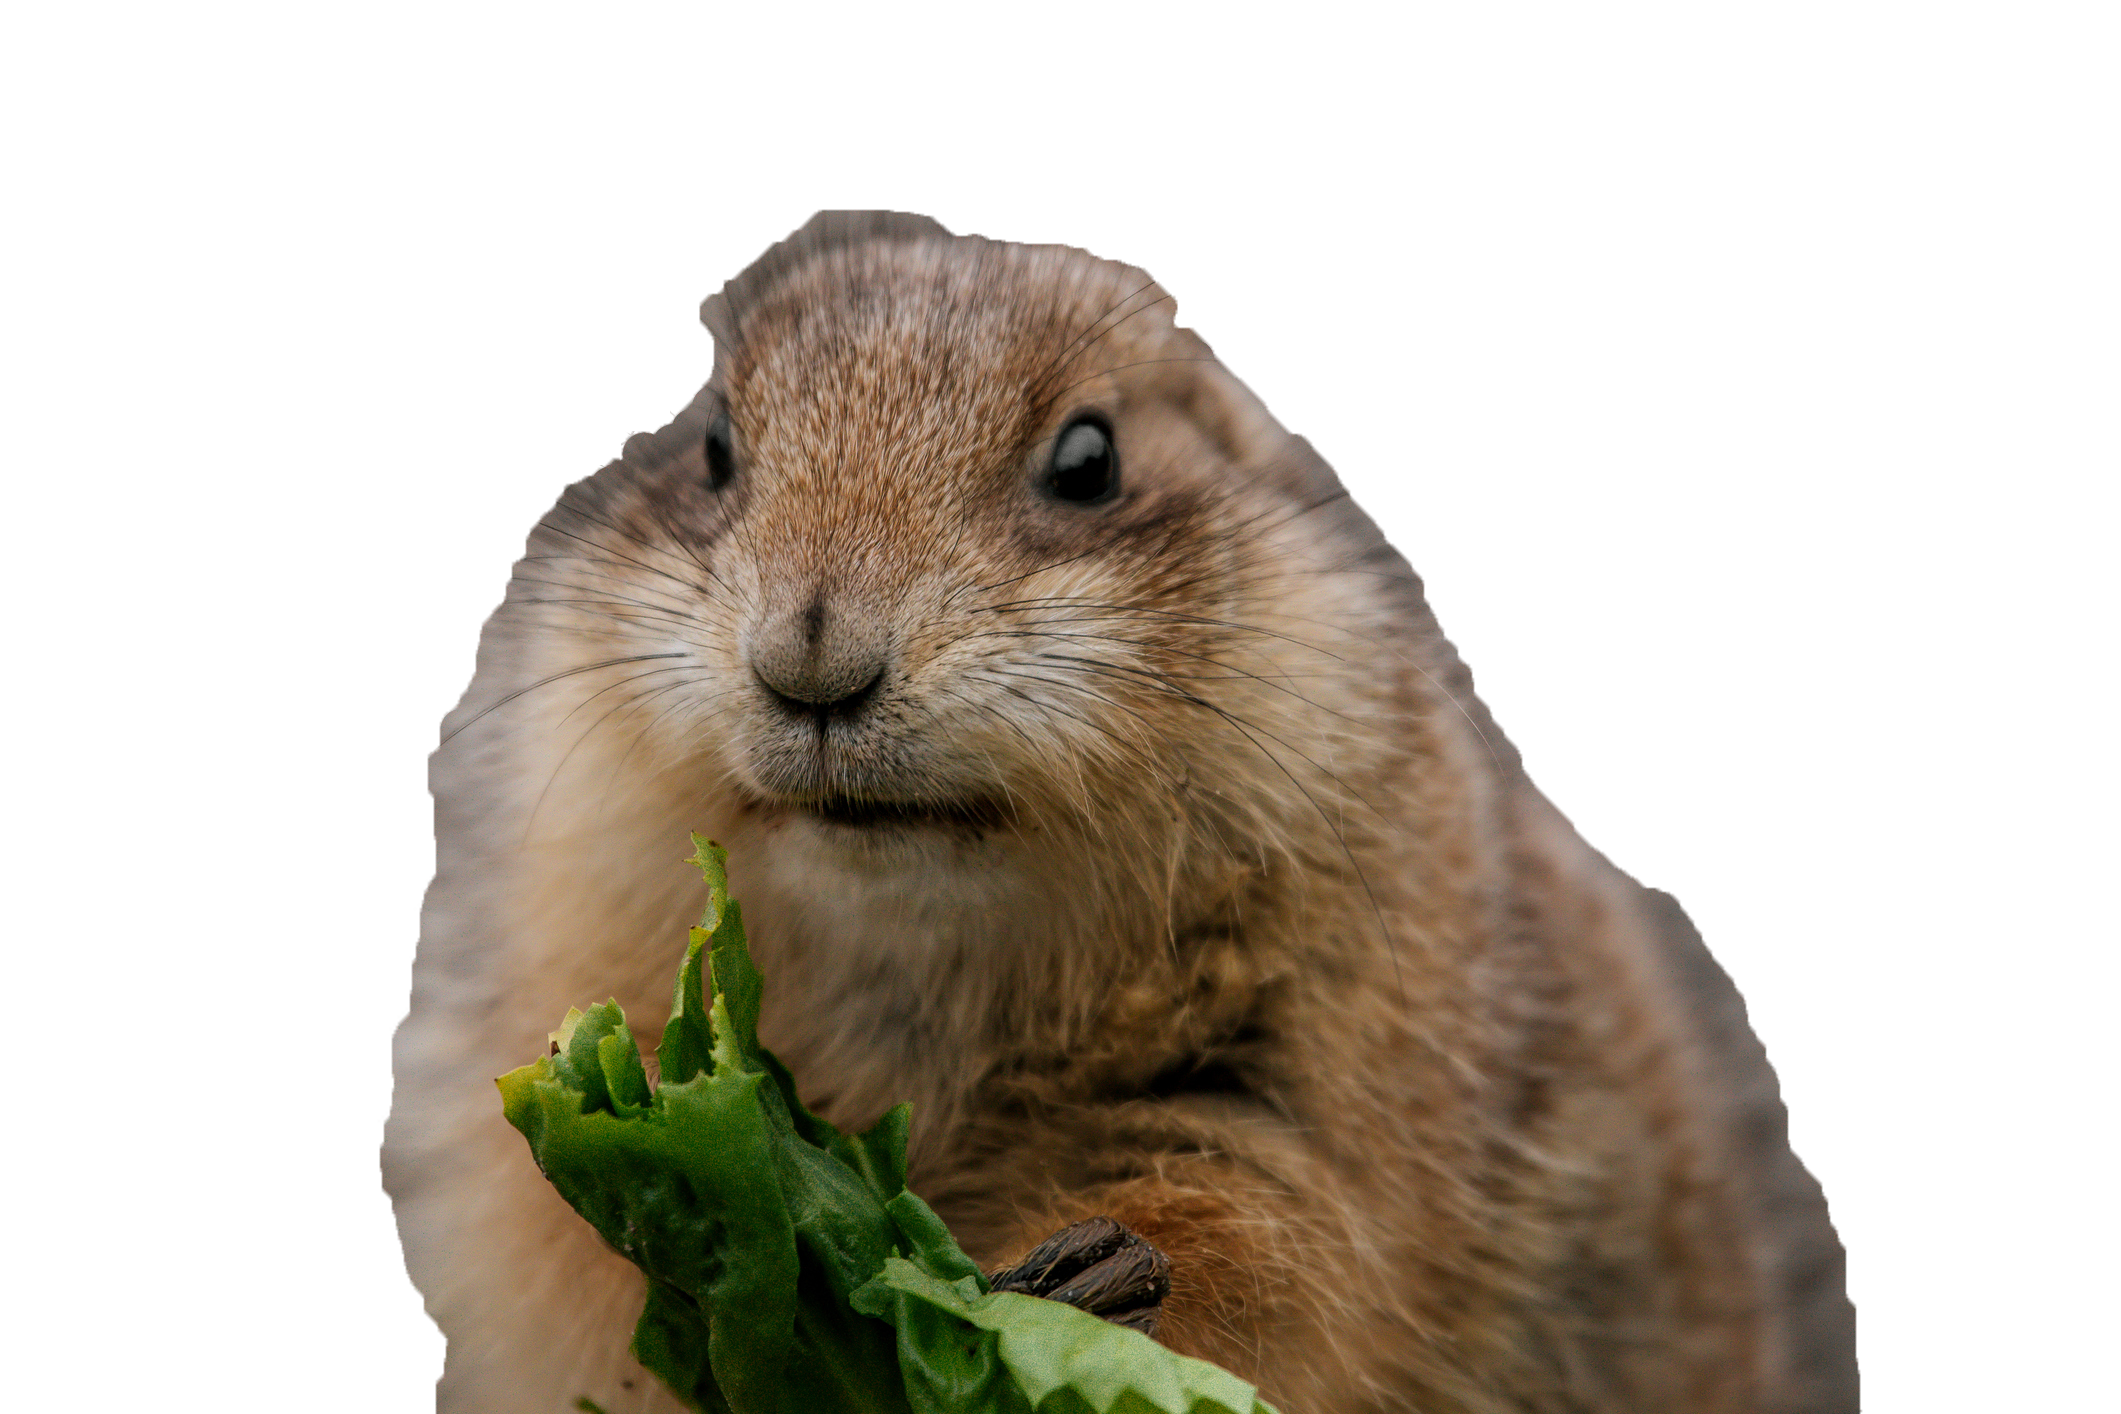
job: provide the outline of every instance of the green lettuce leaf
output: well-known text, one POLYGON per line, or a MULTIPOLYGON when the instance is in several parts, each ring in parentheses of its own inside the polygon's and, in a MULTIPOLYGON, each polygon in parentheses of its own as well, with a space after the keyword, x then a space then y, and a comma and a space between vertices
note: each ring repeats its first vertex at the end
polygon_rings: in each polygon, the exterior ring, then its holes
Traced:
POLYGON ((694 857, 711 893, 703 922, 692 930, 658 1054, 662 1082, 651 1090, 639 1052, 615 1000, 567 1014, 547 1056, 498 1080, 507 1119, 523 1133, 541 1170, 573 1207, 648 1276, 648 1297, 633 1340, 633 1354, 695 1410, 726 1414, 1273 1414, 1244 1381, 1072 1307, 1018 1294, 995 1294, 937 1216, 904 1185, 909 1106, 899 1106, 862 1134, 845 1134, 803 1107, 789 1072, 756 1038, 763 982, 749 955, 738 905, 728 898, 724 851, 696 835, 694 857))

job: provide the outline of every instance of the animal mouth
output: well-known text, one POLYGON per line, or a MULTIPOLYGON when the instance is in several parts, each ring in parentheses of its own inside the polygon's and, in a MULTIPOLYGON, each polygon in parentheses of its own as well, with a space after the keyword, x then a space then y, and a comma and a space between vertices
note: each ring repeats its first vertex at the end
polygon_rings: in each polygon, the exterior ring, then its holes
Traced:
POLYGON ((953 829, 983 833, 1016 825, 1016 810, 1000 797, 969 797, 955 801, 907 801, 903 799, 879 799, 870 795, 849 795, 843 791, 781 795, 758 795, 742 790, 737 796, 746 812, 780 818, 807 816, 821 825, 870 833, 919 829, 953 829))
POLYGON ((846 795, 831 795, 799 802, 796 807, 816 820, 840 827, 869 831, 915 828, 950 828, 982 831, 1003 828, 1012 822, 1013 813, 1002 801, 986 799, 944 803, 918 803, 871 799, 846 795))

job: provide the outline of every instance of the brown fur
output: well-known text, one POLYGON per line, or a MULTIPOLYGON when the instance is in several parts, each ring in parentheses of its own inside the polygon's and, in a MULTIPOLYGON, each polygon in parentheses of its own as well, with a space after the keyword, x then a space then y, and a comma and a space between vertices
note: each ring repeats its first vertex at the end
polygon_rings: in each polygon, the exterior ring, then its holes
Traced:
POLYGON ((624 1354, 640 1282, 545 1185, 501 1115, 489 1078, 533 1056, 562 1011, 615 992, 643 1036, 660 1025, 682 929, 702 901, 679 861, 688 828, 723 839, 768 985, 765 1036, 841 1124, 914 1100, 913 1179, 979 1260, 998 1266, 1072 1220, 1109 1212, 1174 1259, 1161 1339, 1241 1372, 1287 1411, 1851 1411, 1856 1401, 1851 1319, 1823 1201, 1788 1151, 1773 1080, 1733 992, 1676 910, 1592 853, 1525 779, 1401 562, 1304 442, 1285 433, 1189 332, 1145 275, 1068 250, 954 238, 917 217, 821 216, 707 305, 719 352, 713 381, 674 423, 566 494, 532 537, 434 766, 439 848, 385 1160, 411 1267, 450 1343, 440 1402, 449 1411, 561 1411, 585 1393, 614 1414, 676 1407, 624 1354), (771 713, 746 663, 805 606, 819 651, 885 655, 890 674, 828 753, 771 713), (1038 458, 1078 409, 1108 415, 1123 455, 1125 495, 1096 509, 1041 498, 1038 458), (966 812, 899 830, 825 825, 804 807, 824 795, 966 812), (726 408, 742 468, 728 489, 708 489, 702 437, 726 408))

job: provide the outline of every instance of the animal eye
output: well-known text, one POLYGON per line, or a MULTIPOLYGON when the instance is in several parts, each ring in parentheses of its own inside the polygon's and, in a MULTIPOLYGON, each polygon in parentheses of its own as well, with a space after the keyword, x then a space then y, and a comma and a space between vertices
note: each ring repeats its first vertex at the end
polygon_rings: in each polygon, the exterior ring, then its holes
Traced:
POLYGON ((1086 416, 1073 419, 1055 438, 1045 486, 1057 499, 1082 504, 1104 502, 1116 494, 1120 475, 1119 460, 1109 427, 1101 418, 1086 416))
POLYGON ((716 416, 706 432, 705 451, 708 487, 712 490, 719 491, 726 487, 735 474, 735 461, 731 426, 729 416, 725 412, 716 416))

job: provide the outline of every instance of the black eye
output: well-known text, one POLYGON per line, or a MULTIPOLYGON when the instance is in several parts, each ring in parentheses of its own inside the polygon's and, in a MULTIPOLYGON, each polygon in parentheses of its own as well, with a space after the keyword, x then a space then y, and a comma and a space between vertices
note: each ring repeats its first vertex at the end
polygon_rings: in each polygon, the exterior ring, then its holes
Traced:
POLYGON ((735 464, 732 431, 729 416, 725 412, 716 416, 707 431, 705 441, 708 486, 712 490, 719 491, 726 487, 735 474, 735 464))
POLYGON ((1069 422, 1055 438, 1045 485, 1057 499, 1082 504, 1102 502, 1116 494, 1120 472, 1118 455, 1108 425, 1100 418, 1084 416, 1069 422))

